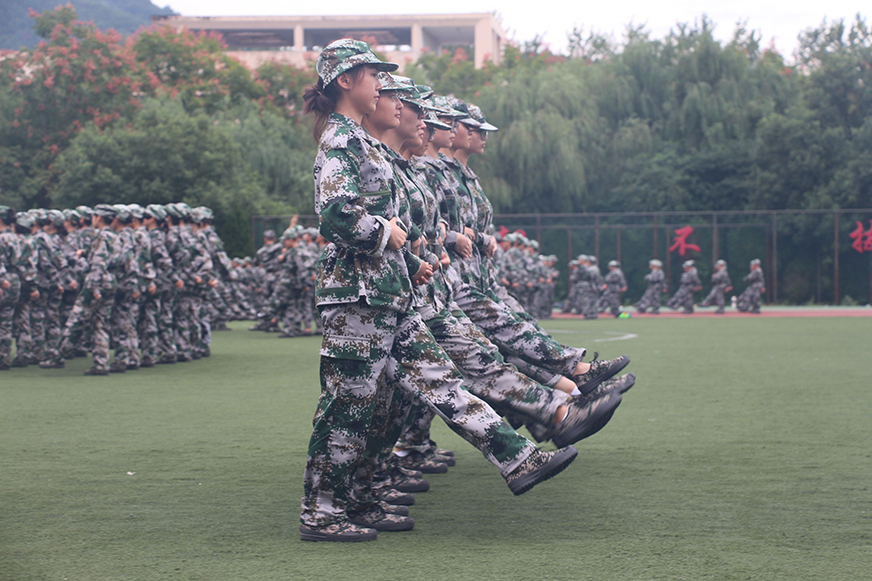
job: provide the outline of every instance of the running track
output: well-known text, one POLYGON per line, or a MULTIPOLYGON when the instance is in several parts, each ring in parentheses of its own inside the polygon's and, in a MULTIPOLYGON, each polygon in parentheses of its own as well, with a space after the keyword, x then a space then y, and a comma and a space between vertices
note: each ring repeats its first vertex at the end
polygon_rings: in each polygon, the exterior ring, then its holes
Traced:
MULTIPOLYGON (((752 318, 771 317, 790 318, 851 317, 872 317, 872 307, 775 307, 767 308, 763 306, 760 314, 743 313, 729 307, 725 314, 719 315, 714 313, 715 308, 697 308, 693 314, 684 314, 679 311, 674 311, 662 307, 659 315, 637 313, 634 309, 624 309, 631 314, 633 318, 692 318, 696 317, 711 318, 752 318)), ((555 311, 553 319, 584 319, 581 315, 559 313, 555 311)), ((610 314, 600 314, 600 318, 611 318, 610 314)))

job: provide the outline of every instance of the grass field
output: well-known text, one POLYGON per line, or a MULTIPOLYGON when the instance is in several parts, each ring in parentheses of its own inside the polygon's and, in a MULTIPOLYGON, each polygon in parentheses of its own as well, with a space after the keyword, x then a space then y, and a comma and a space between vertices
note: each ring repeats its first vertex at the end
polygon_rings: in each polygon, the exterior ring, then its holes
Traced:
POLYGON ((872 579, 872 364, 869 356, 872 319, 701 319, 552 321, 545 324, 563 342, 598 350, 606 359, 627 352, 638 381, 605 431, 579 444, 579 458, 566 472, 521 497, 513 497, 496 471, 481 455, 439 423, 433 428, 440 445, 457 451, 457 465, 446 474, 431 476, 432 491, 417 495, 414 532, 380 534, 378 542, 349 545, 300 542, 298 517, 306 445, 318 391, 318 338, 284 340, 234 324, 234 332, 215 333, 212 359, 103 378, 82 377, 89 363, 79 358, 60 371, 31 368, 0 373, 0 579, 5 580, 417 580, 702 580, 835 580, 872 579), (596 342, 628 333, 637 335, 625 340, 596 342))

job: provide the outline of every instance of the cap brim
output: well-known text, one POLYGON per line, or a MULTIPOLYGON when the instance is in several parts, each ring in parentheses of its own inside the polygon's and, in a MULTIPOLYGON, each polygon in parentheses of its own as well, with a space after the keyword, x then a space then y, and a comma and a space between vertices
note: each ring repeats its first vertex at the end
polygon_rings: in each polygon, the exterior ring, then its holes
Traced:
POLYGON ((487 122, 480 124, 479 130, 480 129, 486 131, 498 131, 499 129, 495 126, 487 122))

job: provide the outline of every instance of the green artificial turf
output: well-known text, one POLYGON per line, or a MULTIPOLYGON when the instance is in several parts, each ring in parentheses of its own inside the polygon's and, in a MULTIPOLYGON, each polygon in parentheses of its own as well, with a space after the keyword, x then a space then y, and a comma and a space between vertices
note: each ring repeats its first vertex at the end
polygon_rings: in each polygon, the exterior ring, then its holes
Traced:
POLYGON ((90 362, 75 359, 63 370, 19 369, 0 373, 0 580, 332 580, 607 580, 872 579, 872 398, 869 342, 872 319, 739 319, 687 318, 545 322, 560 341, 600 351, 605 359, 627 352, 638 380, 605 431, 579 444, 579 458, 563 474, 520 497, 512 496, 494 466, 437 420, 433 431, 441 446, 457 451, 457 465, 446 474, 430 476, 432 491, 417 495, 414 532, 380 534, 378 542, 350 545, 300 542, 298 517, 306 446, 318 391, 318 338, 281 339, 234 324, 232 332, 215 333, 211 359, 97 378, 81 376, 90 362))

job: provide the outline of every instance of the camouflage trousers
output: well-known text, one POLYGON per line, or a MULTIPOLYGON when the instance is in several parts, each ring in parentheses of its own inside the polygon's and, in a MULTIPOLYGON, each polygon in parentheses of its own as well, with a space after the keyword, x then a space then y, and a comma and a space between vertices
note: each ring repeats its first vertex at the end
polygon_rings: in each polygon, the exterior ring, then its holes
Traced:
MULTIPOLYGON (((444 309, 432 317, 428 317, 426 323, 437 342, 450 357, 465 379, 462 386, 483 400, 501 415, 520 415, 525 421, 529 420, 546 425, 551 425, 559 407, 570 403, 571 397, 562 392, 549 389, 536 383, 502 358, 497 347, 461 311, 451 312, 444 309)), ((397 447, 425 451, 429 446, 429 423, 426 415, 416 406, 410 413, 397 447)))
POLYGON ((46 312, 49 295, 51 291, 46 288, 39 288, 39 298, 31 302, 30 322, 32 341, 32 347, 31 354, 36 360, 40 361, 44 360, 44 354, 46 331, 46 312))
POLYGON ((752 285, 742 292, 737 301, 737 309, 742 312, 760 313, 760 299, 762 292, 762 287, 757 287, 756 285, 752 285))
POLYGON ((195 324, 198 330, 197 341, 194 348, 194 353, 203 354, 209 351, 211 343, 211 333, 212 317, 211 306, 208 301, 198 298, 195 309, 196 319, 195 324))
POLYGON ((660 290, 659 285, 647 288, 637 305, 638 312, 645 313, 649 308, 653 314, 659 313, 660 305, 660 290))
POLYGON ((706 307, 716 304, 719 312, 723 312, 725 305, 725 285, 715 285, 707 296, 699 305, 706 307))
POLYGON ((59 356, 59 349, 62 331, 61 320, 61 309, 63 298, 63 293, 56 289, 47 289, 44 313, 44 327, 45 337, 41 360, 48 361, 55 361, 59 356))
POLYGON ((694 297, 692 288, 684 286, 680 286, 678 290, 667 302, 667 306, 673 310, 682 309, 686 313, 692 313, 694 309, 693 310, 694 297))
POLYGON ((160 344, 160 335, 158 319, 161 311, 161 293, 156 292, 155 294, 144 294, 139 310, 138 330, 139 344, 141 351, 142 360, 147 361, 155 361, 159 358, 161 353, 160 344))
POLYGON ((93 292, 84 289, 77 298, 63 331, 60 349, 61 354, 71 353, 82 344, 82 340, 86 333, 90 333, 92 338, 92 350, 94 367, 100 370, 108 370, 109 350, 109 330, 114 302, 113 291, 104 291, 99 300, 93 298, 93 292))
POLYGON ((38 361, 34 355, 34 344, 31 327, 31 315, 32 299, 28 296, 22 293, 13 318, 13 333, 16 343, 16 353, 15 362, 33 363, 38 361))
POLYGON ((620 314, 620 293, 616 291, 607 290, 602 295, 599 300, 598 309, 601 312, 609 311, 612 315, 617 316, 620 314))
POLYGON ((10 364, 11 351, 13 339, 13 321, 17 304, 20 296, 20 281, 18 276, 13 274, 0 275, 0 281, 6 281, 9 285, 9 289, 2 289, 2 295, 0 295, 0 366, 5 367, 10 364))
POLYGON ((118 292, 116 297, 111 319, 110 328, 112 341, 115 347, 115 353, 114 364, 119 366, 138 365, 140 361, 139 354, 139 338, 137 328, 139 309, 139 299, 134 299, 130 292, 118 292))
POLYGON ((574 311, 581 314, 580 301, 580 294, 578 285, 572 285, 567 296, 562 303, 562 312, 568 314, 574 311))
POLYGON ((580 311, 584 316, 585 319, 597 319, 599 312, 598 306, 599 296, 598 292, 595 290, 587 290, 583 289, 580 293, 579 302, 580 300, 580 311))
POLYGON ((192 357, 195 346, 200 343, 200 328, 196 321, 196 317, 198 310, 198 302, 196 297, 190 294, 182 294, 177 296, 174 306, 173 317, 175 334, 174 338, 177 355, 185 360, 192 357))
POLYGON ((157 321, 159 342, 158 353, 162 356, 172 357, 176 356, 175 326, 173 314, 176 298, 175 290, 160 293, 160 308, 157 321))
POLYGON ((505 353, 523 360, 553 373, 571 377, 586 353, 585 349, 566 346, 559 343, 536 325, 516 314, 503 302, 494 296, 488 295, 469 285, 464 285, 458 291, 455 299, 457 304, 466 316, 494 343, 505 353))
POLYGON ((375 309, 358 302, 322 308, 321 315, 324 333, 321 351, 321 394, 314 419, 304 480, 301 521, 312 527, 341 521, 348 510, 372 503, 372 478, 379 459, 393 443, 389 435, 405 419, 399 410, 409 406, 393 404, 394 390, 401 390, 403 399, 413 395, 426 402, 453 430, 475 446, 506 475, 536 449, 531 442, 516 433, 484 402, 461 388, 462 377, 436 342, 418 314, 375 309))

